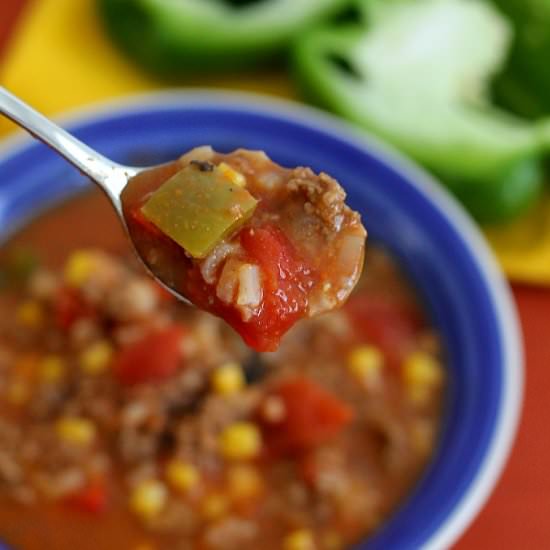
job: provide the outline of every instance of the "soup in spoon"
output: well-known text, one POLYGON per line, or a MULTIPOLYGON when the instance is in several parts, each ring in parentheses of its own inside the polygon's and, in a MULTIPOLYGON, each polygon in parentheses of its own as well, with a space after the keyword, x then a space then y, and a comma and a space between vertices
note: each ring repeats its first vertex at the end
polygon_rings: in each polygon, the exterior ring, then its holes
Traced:
POLYGON ((123 212, 130 235, 139 254, 153 274, 170 288, 200 308, 222 318, 237 331, 249 346, 259 351, 273 351, 278 347, 281 337, 299 320, 333 310, 345 301, 355 285, 362 270, 366 233, 358 213, 351 210, 345 203, 346 194, 337 181, 326 174, 316 174, 308 168, 285 168, 270 160, 265 153, 240 149, 228 154, 218 153, 208 146, 194 149, 175 161, 140 173, 129 181, 122 193, 123 212))

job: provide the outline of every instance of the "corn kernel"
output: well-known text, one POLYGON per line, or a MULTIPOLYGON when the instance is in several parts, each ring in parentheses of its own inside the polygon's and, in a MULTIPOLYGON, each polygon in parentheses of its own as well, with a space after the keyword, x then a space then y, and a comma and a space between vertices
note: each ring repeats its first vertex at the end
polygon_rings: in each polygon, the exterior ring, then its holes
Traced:
POLYGON ((315 544, 313 536, 310 530, 304 529, 300 529, 292 532, 285 537, 283 543, 283 550, 315 550, 315 544))
POLYGON ((92 422, 84 418, 74 417, 67 417, 59 420, 56 424, 56 430, 59 437, 65 441, 80 446, 87 446, 91 444, 95 438, 96 432, 96 427, 92 422))
POLYGON ((44 316, 42 308, 38 302, 32 301, 25 301, 17 308, 16 315, 16 319, 20 324, 30 328, 35 328, 40 326, 43 322, 44 316))
POLYGON ((137 485, 133 490, 130 499, 130 507, 135 514, 145 520, 149 520, 153 519, 159 515, 165 507, 168 495, 165 485, 159 481, 155 480, 146 480, 137 485))
POLYGON ((166 478, 170 485, 175 489, 179 491, 186 492, 197 486, 200 480, 200 475, 196 467, 189 463, 176 459, 171 461, 167 464, 165 472, 166 478))
POLYGON ((86 348, 80 355, 80 366, 85 373, 94 375, 103 372, 110 364, 113 354, 113 348, 107 341, 97 341, 86 348))
POLYGON ((261 434, 257 426, 249 422, 236 422, 225 429, 220 436, 220 446, 222 455, 227 459, 240 460, 252 459, 259 454, 262 445, 261 434))
POLYGON ((405 361, 402 366, 402 370, 407 391, 409 398, 413 403, 422 404, 426 402, 430 396, 430 390, 442 382, 443 375, 440 364, 431 356, 422 352, 413 352, 405 361))
POLYGON ((65 364, 64 360, 60 357, 55 355, 51 355, 43 358, 39 365, 40 371, 40 375, 41 379, 47 382, 54 382, 60 379, 63 375, 65 368, 65 364))
POLYGON ((361 346, 356 348, 349 354, 347 363, 348 369, 354 376, 367 385, 371 386, 379 383, 382 369, 384 364, 384 357, 380 350, 372 346, 361 346))
POLYGON ((30 389, 28 384, 21 380, 15 380, 8 386, 7 391, 6 397, 9 402, 14 405, 21 405, 29 400, 30 394, 30 389))
POLYGON ((422 352, 414 352, 405 361, 403 365, 405 379, 407 383, 433 386, 439 384, 442 380, 442 371, 439 363, 433 357, 422 352))
POLYGON ((69 285, 77 288, 83 285, 95 269, 95 263, 93 254, 85 250, 73 252, 65 264, 64 275, 65 282, 69 285))
POLYGON ((228 179, 234 184, 240 187, 246 187, 246 179, 244 175, 236 170, 226 163, 222 162, 217 167, 220 172, 228 179))
POLYGON ((256 496, 262 491, 263 483, 262 478, 258 471, 253 467, 245 465, 235 465, 230 468, 227 473, 227 480, 228 490, 232 498, 238 500, 245 499, 245 500, 256 496))
POLYGON ((201 509, 203 517, 208 520, 212 521, 220 518, 225 515, 229 508, 229 503, 227 499, 224 495, 218 494, 211 494, 204 499, 202 503, 201 509))
POLYGON ((211 378, 212 385, 216 393, 220 395, 230 395, 238 392, 246 385, 245 377, 241 367, 238 363, 230 362, 223 365, 214 371, 211 378))

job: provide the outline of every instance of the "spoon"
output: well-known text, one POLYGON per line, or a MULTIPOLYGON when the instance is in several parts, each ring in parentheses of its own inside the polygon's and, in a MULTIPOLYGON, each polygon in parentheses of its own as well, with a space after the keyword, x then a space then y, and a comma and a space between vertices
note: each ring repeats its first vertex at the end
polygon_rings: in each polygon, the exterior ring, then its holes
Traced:
MULTIPOLYGON (((128 229, 124 215, 121 195, 129 180, 150 168, 128 166, 117 163, 107 158, 85 144, 1 86, 0 87, 0 113, 5 116, 58 153, 93 182, 98 185, 107 196, 112 204, 126 231, 128 229)), ((186 303, 191 304, 186 298, 162 281, 149 267, 142 257, 137 248, 133 247, 147 272, 151 274, 157 282, 177 298, 186 303)))
POLYGON ((121 198, 122 191, 130 179, 148 168, 141 168, 122 165, 107 158, 91 148, 38 112, 0 85, 0 113, 10 119, 19 126, 50 147, 58 153, 101 188, 109 198, 119 216, 124 223, 121 198))
POLYGON ((275 163, 262 152, 239 149, 230 154, 217 153, 209 147, 197 147, 171 163, 145 168, 121 165, 101 155, 52 122, 0 86, 0 112, 57 152, 100 187, 110 200, 141 262, 156 281, 177 298, 224 319, 241 335, 247 344, 258 351, 274 351, 286 331, 299 320, 332 310, 346 301, 362 271, 366 233, 359 215, 345 204, 345 193, 337 181, 325 174, 316 174, 308 168, 285 168, 275 163))

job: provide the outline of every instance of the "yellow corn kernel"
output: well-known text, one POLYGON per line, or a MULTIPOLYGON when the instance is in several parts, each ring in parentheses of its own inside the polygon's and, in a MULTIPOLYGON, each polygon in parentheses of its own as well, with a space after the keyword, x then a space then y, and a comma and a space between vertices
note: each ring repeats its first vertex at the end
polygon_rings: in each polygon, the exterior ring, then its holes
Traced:
POLYGON ((63 375, 65 368, 65 361, 59 356, 55 355, 51 355, 43 358, 39 365, 40 372, 39 370, 40 377, 43 381, 50 382, 54 382, 59 380, 63 375))
POLYGON ((15 380, 8 386, 6 395, 7 401, 14 405, 21 405, 25 403, 30 397, 30 390, 29 385, 25 382, 21 380, 15 380))
POLYGON ((175 489, 182 492, 186 492, 197 486, 200 480, 200 476, 199 472, 195 466, 182 460, 174 459, 167 464, 165 471, 166 478, 170 485, 175 489))
POLYGON ((408 396, 413 403, 420 404, 425 403, 428 399, 430 395, 430 390, 440 384, 443 378, 443 374, 440 363, 431 356, 423 352, 418 352, 413 353, 406 358, 402 366, 402 371, 408 396))
POLYGON ((246 382, 244 374, 240 365, 235 362, 228 362, 214 371, 211 377, 211 383, 216 393, 220 395, 230 395, 238 392, 245 386, 246 382))
POLYGON ((227 482, 228 490, 232 498, 239 500, 243 499, 244 500, 254 497, 261 493, 263 486, 263 480, 256 468, 246 465, 234 465, 227 471, 227 482))
POLYGON ((89 446, 95 438, 96 434, 96 427, 91 421, 84 418, 74 417, 66 417, 57 421, 56 426, 56 430, 59 437, 66 442, 80 446, 89 446))
POLYGON ((113 347, 106 341, 98 341, 91 344, 81 353, 79 361, 80 367, 85 373, 94 375, 103 372, 109 365, 113 356, 113 347))
POLYGON ((36 328, 42 325, 44 318, 43 310, 38 302, 29 300, 24 302, 17 308, 16 317, 17 322, 24 326, 31 328, 36 328))
POLYGON ((227 459, 236 460, 245 460, 254 458, 260 453, 262 445, 261 433, 255 424, 248 422, 237 422, 227 427, 221 434, 219 442, 222 455, 227 459))
POLYGON ((223 162, 218 165, 217 169, 228 179, 234 184, 240 187, 246 187, 246 179, 244 175, 236 170, 226 163, 223 162))
POLYGON ((226 514, 229 508, 229 503, 226 497, 220 494, 211 494, 204 499, 201 506, 201 511, 204 518, 210 521, 212 521, 220 518, 226 514))
POLYGON ((310 530, 304 529, 300 529, 292 532, 285 537, 283 541, 283 550, 315 550, 315 544, 313 536, 310 530))
POLYGON ((442 380, 442 371, 439 362, 431 356, 422 352, 415 352, 407 357, 403 365, 404 374, 406 383, 433 386, 439 384, 442 380))
POLYGON ((356 378, 368 385, 374 385, 380 382, 380 378, 384 363, 384 356, 380 350, 373 346, 364 345, 356 348, 349 354, 347 363, 348 369, 356 378))
POLYGON ((165 485, 157 480, 147 480, 138 484, 133 490, 130 497, 130 508, 134 513, 144 520, 151 520, 158 516, 162 511, 166 504, 168 493, 165 485))
POLYGON ((80 287, 84 284, 95 269, 95 262, 93 254, 85 250, 82 250, 73 252, 66 262, 64 270, 64 279, 67 284, 74 287, 80 287))

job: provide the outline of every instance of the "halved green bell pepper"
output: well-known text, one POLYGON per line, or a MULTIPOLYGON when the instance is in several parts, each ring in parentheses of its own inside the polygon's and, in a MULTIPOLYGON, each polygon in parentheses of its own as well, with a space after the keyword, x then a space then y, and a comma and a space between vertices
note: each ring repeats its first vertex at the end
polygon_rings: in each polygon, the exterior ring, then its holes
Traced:
POLYGON ((224 69, 249 66, 275 54, 288 46, 291 40, 313 24, 331 16, 349 4, 351 0, 259 0, 255 2, 214 0, 99 0, 99 9, 110 35, 130 55, 151 70, 173 76, 184 74, 189 70, 199 70, 224 69))
POLYGON ((506 15, 513 26, 514 32, 513 40, 509 58, 505 66, 495 79, 494 88, 496 99, 505 106, 517 113, 529 117, 540 117, 550 114, 550 2, 546 0, 491 0, 506 15))
POLYGON ((504 61, 510 38, 510 29, 505 19, 489 4, 462 0, 359 0, 363 18, 359 24, 313 30, 297 42, 294 52, 294 68, 300 86, 306 96, 378 135, 433 171, 482 222, 495 222, 513 218, 525 209, 539 195, 543 182, 541 154, 545 146, 539 126, 491 106, 488 90, 489 81, 504 61))

